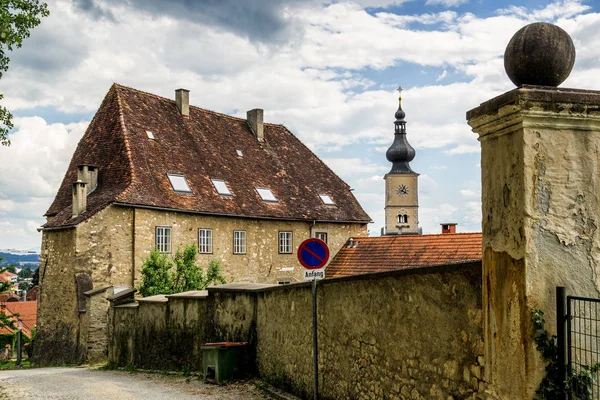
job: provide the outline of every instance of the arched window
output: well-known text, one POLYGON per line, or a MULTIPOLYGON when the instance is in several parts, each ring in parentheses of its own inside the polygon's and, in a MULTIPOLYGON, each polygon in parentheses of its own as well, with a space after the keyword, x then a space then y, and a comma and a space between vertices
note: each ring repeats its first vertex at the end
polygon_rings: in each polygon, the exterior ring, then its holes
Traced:
POLYGON ((408 223, 408 220, 409 218, 407 214, 398 214, 397 217, 397 223, 408 223))

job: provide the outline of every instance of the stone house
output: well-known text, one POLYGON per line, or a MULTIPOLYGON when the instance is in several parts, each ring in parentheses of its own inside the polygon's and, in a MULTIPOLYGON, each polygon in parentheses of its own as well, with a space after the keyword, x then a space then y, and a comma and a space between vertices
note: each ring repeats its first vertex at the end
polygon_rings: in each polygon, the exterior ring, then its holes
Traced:
POLYGON ((300 280, 302 271, 295 254, 300 243, 310 237, 318 237, 327 242, 333 255, 352 236, 366 235, 370 219, 351 192, 351 188, 282 125, 263 123, 263 109, 248 110, 247 119, 233 117, 189 105, 189 90, 176 90, 176 101, 115 84, 109 91, 79 143, 54 201, 46 213, 47 223, 43 226, 39 304, 40 360, 59 362, 85 359, 88 350, 82 326, 89 326, 90 299, 107 293, 97 288, 138 286, 142 262, 154 248, 166 253, 173 253, 191 242, 199 246, 198 262, 205 266, 213 257, 219 260, 228 281, 286 283, 300 280))

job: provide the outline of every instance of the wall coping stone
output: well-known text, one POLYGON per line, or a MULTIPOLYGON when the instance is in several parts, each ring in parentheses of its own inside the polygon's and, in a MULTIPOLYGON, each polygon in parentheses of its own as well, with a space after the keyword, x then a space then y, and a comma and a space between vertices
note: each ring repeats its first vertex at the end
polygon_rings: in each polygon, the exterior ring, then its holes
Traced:
POLYGON ((129 288, 122 291, 118 293, 111 295, 107 297, 107 300, 111 302, 113 306, 121 305, 122 304, 126 303, 130 303, 134 301, 134 295, 137 290, 138 289, 133 288, 129 288))
POLYGON ((105 292, 109 289, 113 287, 113 285, 107 285, 101 287, 84 292, 84 295, 89 297, 97 294, 105 292))
MULTIPOLYGON (((482 261, 475 261, 423 266, 398 270, 368 273, 334 278, 328 278, 320 281, 318 285, 323 285, 332 284, 344 281, 354 281, 380 279, 387 277, 398 277, 408 275, 418 275, 435 274, 443 272, 450 272, 467 269, 474 269, 481 270, 482 266, 482 261)), ((302 282, 282 285, 277 284, 233 283, 215 286, 207 288, 209 293, 220 292, 265 292, 277 290, 295 289, 301 287, 310 287, 311 281, 302 282)))
POLYGON ((167 299, 189 299, 204 298, 209 296, 209 294, 208 290, 196 290, 194 291, 190 291, 167 295, 167 299))
POLYGON ((139 303, 137 302, 131 302, 133 303, 129 303, 116 306, 113 308, 137 308, 139 307, 139 303))
POLYGON ((139 298, 135 299, 139 302, 146 303, 146 302, 151 303, 159 303, 168 302, 169 299, 168 299, 166 295, 156 295, 152 296, 139 298))
POLYGON ((563 88, 529 85, 522 85, 522 86, 502 94, 483 103, 467 112, 465 117, 469 120, 489 114, 495 114, 502 106, 517 104, 521 105, 524 109, 528 109, 529 105, 537 107, 542 103, 548 104, 545 108, 555 111, 558 104, 583 104, 593 106, 600 104, 600 91, 579 89, 563 88))

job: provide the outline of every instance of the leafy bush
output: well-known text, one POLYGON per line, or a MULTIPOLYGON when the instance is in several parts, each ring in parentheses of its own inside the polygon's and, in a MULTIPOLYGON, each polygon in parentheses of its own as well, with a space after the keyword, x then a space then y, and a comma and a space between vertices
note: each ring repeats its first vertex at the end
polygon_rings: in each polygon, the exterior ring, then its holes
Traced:
POLYGON ((203 269, 196 264, 196 256, 198 252, 198 247, 194 244, 190 244, 185 247, 183 251, 178 250, 171 260, 166 254, 153 250, 149 257, 144 261, 141 272, 141 276, 142 282, 138 290, 141 295, 145 297, 160 294, 171 294, 194 290, 202 290, 212 284, 218 284, 226 282, 222 272, 219 260, 214 259, 210 261, 205 275, 203 269))

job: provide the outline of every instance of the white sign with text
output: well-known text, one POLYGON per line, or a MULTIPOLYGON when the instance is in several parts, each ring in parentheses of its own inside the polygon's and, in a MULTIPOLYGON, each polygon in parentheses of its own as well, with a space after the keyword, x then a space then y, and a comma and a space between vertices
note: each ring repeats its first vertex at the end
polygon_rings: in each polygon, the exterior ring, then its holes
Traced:
POLYGON ((325 268, 320 268, 318 269, 305 269, 304 272, 304 280, 310 281, 315 280, 320 280, 325 278, 325 268))

